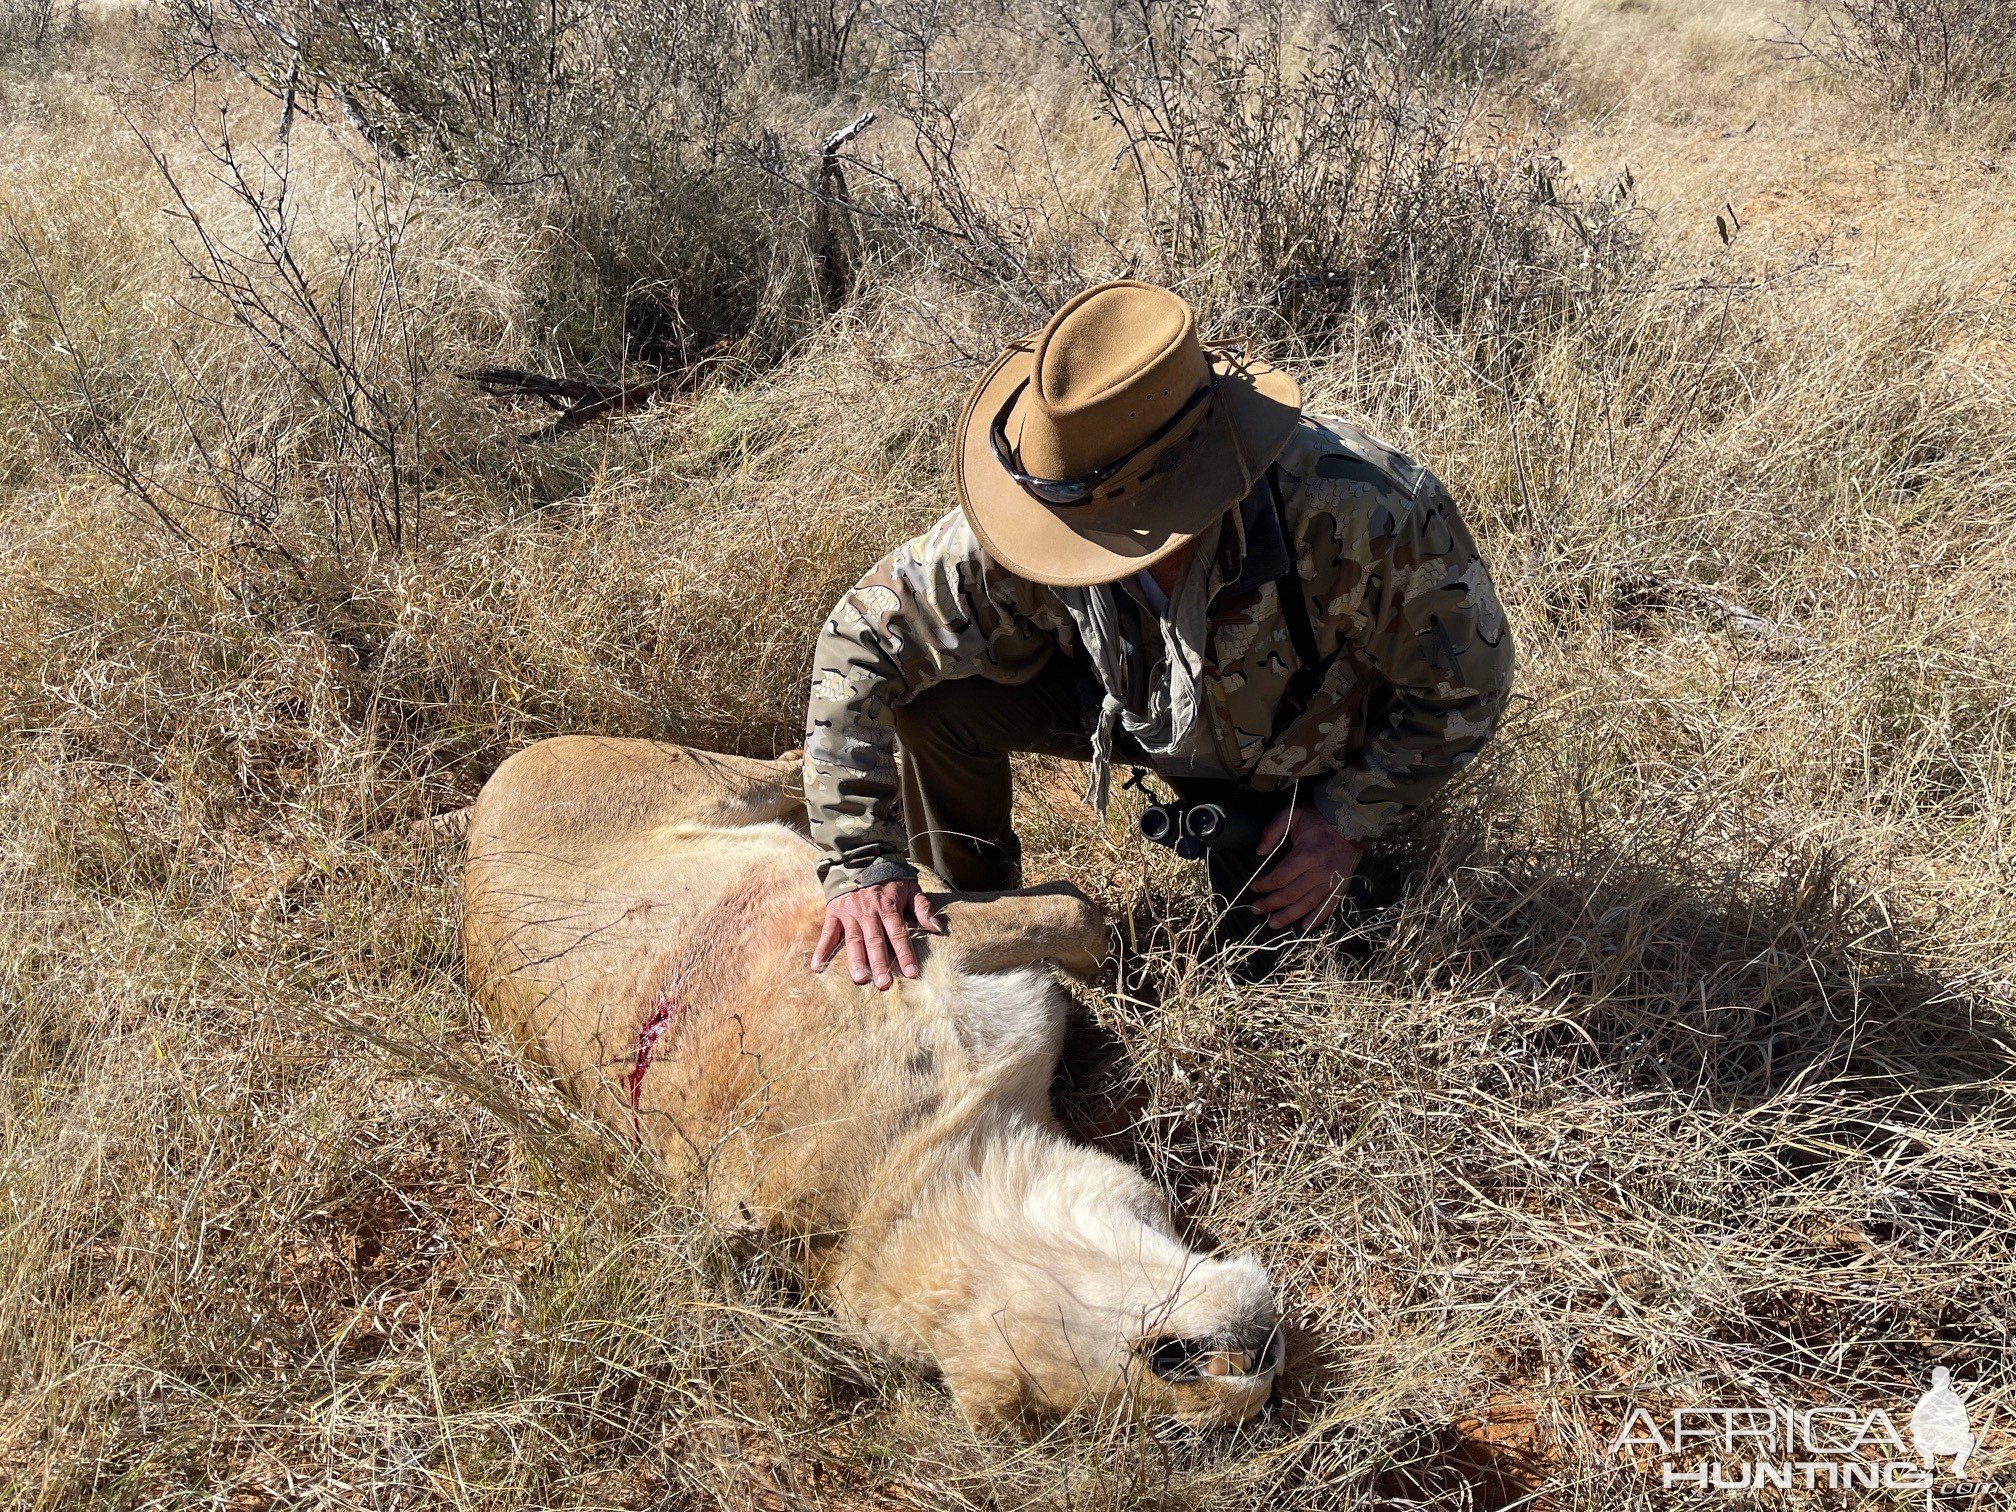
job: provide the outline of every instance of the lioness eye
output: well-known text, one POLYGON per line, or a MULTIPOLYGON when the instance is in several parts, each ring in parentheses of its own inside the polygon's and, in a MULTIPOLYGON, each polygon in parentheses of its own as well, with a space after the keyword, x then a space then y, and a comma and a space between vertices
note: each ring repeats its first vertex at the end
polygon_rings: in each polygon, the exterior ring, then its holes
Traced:
POLYGON ((1149 1364, 1157 1375, 1169 1380, 1193 1379, 1199 1375, 1202 1357, 1210 1352, 1211 1346, 1207 1342, 1171 1337, 1160 1342, 1149 1355, 1149 1364))

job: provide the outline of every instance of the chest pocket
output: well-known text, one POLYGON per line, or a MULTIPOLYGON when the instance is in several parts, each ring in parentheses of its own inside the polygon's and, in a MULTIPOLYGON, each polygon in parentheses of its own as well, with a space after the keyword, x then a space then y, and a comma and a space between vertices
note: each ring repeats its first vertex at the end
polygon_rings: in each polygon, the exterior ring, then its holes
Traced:
POLYGON ((1213 668, 1209 686, 1220 729, 1229 742, 1225 757, 1238 773, 1251 773, 1272 745, 1284 723, 1301 711, 1286 698, 1287 691, 1302 675, 1303 667, 1279 609, 1278 583, 1266 582, 1213 607, 1210 636, 1213 668))

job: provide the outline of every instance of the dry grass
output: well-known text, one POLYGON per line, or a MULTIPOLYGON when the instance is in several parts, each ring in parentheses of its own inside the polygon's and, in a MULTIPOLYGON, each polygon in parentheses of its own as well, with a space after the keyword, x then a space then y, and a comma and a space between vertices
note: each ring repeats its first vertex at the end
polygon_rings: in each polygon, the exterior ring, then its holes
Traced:
MULTIPOLYGON (((883 283, 771 370, 548 444, 444 376, 477 360, 545 360, 551 248, 536 225, 472 196, 398 184, 404 312, 372 372, 417 371, 418 526, 400 551, 322 530, 332 479, 313 404, 188 279, 164 183, 121 116, 143 127, 219 229, 237 225, 191 134, 191 88, 160 83, 143 15, 110 9, 58 48, 0 64, 0 607, 0 1234, 0 1503, 29 1507, 1482 1505, 1537 1465, 1554 1507, 1656 1506, 1662 1493, 1602 1457, 1626 1405, 1749 1399, 1907 1406, 1936 1362, 1976 1385, 1991 1506, 2016 1474, 2010 1297, 2016 1290, 2016 710, 2004 630, 2016 588, 2016 162, 1995 138, 1879 117, 1773 65, 1762 6, 1563 0, 1538 99, 1563 111, 1561 152, 1587 183, 1631 169, 1654 256, 1585 315, 1533 332, 1511 377, 1460 323, 1354 317, 1305 367, 1313 397, 1431 459, 1465 501, 1519 624, 1523 696, 1496 750, 1406 848, 1411 877, 1393 935, 1362 960, 1315 961, 1269 990, 1230 990, 1193 963, 1194 878, 1083 817, 1054 773, 1030 768, 1031 845, 1044 868, 1098 886, 1127 923, 1123 971, 1088 1006, 1059 1094, 1067 1117, 1167 1182, 1198 1231, 1258 1249, 1278 1271, 1297 1336, 1283 1407, 1232 1441, 1177 1444, 1081 1425, 1034 1443, 972 1438, 932 1384, 876 1367, 771 1265, 733 1253, 630 1155, 581 1125, 474 1017, 455 975, 451 844, 407 827, 464 800, 512 747, 562 729, 651 733, 763 753, 794 742, 812 627, 860 565, 941 507, 941 459, 970 349, 1000 320, 920 273, 883 283), (176 488, 177 538, 49 430, 82 425, 80 369, 126 459, 176 488), (230 534, 245 477, 264 481, 297 572, 230 534), (260 423, 240 469, 202 463, 213 424, 260 423), (191 373, 225 403, 190 419, 191 373)), ((292 164, 313 287, 328 289, 380 181, 371 165, 301 124, 292 164)), ((245 139, 270 140, 271 116, 243 102, 245 139)), ((1060 171, 1073 214, 1097 197, 1060 171)))

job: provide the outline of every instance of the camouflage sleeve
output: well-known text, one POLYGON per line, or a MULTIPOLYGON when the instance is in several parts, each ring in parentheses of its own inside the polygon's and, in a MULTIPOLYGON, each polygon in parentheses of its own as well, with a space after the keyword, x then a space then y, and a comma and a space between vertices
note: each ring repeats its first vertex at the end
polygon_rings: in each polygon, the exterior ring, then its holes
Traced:
POLYGON ((942 680, 978 675, 1015 683, 1035 674, 1071 634, 1068 617, 1054 599, 987 560, 960 512, 952 511, 927 532, 885 556, 835 607, 816 646, 802 768, 811 836, 822 852, 818 871, 828 899, 858 887, 915 875, 900 807, 894 710, 942 680))
POLYGON ((1455 505, 1434 475, 1423 472, 1412 503, 1379 513, 1369 542, 1372 565, 1357 619, 1362 639, 1354 649, 1374 689, 1367 705, 1363 749, 1346 766, 1314 783, 1313 800, 1319 811, 1349 840, 1372 840, 1433 797, 1453 774, 1469 763, 1494 732, 1512 687, 1513 647, 1493 582, 1455 505))

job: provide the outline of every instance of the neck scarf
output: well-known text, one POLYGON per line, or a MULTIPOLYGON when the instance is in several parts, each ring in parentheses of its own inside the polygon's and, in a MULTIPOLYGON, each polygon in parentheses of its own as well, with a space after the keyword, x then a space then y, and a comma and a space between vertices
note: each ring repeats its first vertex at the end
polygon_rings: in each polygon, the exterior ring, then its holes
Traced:
POLYGON ((1083 799, 1103 814, 1107 808, 1116 731, 1122 727, 1149 756, 1190 755, 1204 714, 1201 674, 1205 659, 1212 566, 1217 556, 1223 520, 1195 537, 1164 612, 1156 616, 1135 602, 1121 583, 1056 590, 1073 621, 1101 685, 1102 700, 1093 735, 1091 776, 1083 799), (1165 675, 1151 677, 1159 660, 1165 675))

